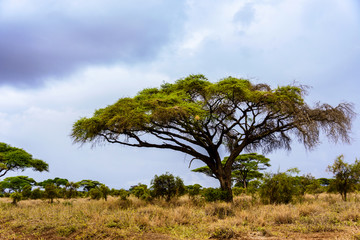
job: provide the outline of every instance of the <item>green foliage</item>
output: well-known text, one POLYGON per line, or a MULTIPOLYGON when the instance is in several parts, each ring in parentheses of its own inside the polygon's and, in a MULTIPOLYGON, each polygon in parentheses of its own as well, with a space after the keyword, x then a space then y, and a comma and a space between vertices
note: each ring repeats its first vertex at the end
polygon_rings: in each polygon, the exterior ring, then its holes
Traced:
POLYGON ((275 204, 279 204, 284 203, 286 204, 291 202, 294 198, 294 197, 299 196, 300 193, 297 187, 297 179, 288 172, 279 173, 274 174, 266 174, 263 180, 263 184, 261 186, 259 190, 261 200, 265 203, 275 204))
POLYGON ((73 182, 67 182, 66 184, 66 188, 65 197, 68 198, 74 198, 78 196, 78 194, 77 190, 80 186, 79 183, 73 182))
MULTIPOLYGON (((243 152, 261 150, 266 153, 280 148, 290 149, 293 136, 310 149, 316 146, 319 142, 320 130, 324 131, 329 139, 349 142, 349 136, 352 120, 355 115, 352 104, 342 103, 335 107, 325 104, 319 104, 312 108, 305 103, 303 99, 305 92, 301 86, 281 86, 274 89, 265 84, 252 84, 249 80, 230 77, 224 78, 217 82, 210 82, 202 75, 191 75, 174 83, 165 83, 159 88, 144 89, 132 98, 121 98, 116 103, 95 111, 92 117, 79 119, 73 126, 71 136, 76 143, 101 143, 105 141, 111 143, 118 143, 126 146, 168 149, 185 153, 206 164, 218 180, 222 189, 229 192, 227 200, 232 201, 231 188, 231 168, 237 157, 243 152), (220 156, 225 147, 229 157, 223 166, 220 156)), ((241 180, 246 186, 246 182, 242 176, 241 180)))
POLYGON ((36 188, 32 190, 31 193, 30 198, 33 199, 39 199, 43 198, 44 194, 44 192, 38 188, 36 188))
POLYGON ((45 185, 53 184, 57 187, 65 187, 68 183, 69 181, 66 179, 55 177, 57 178, 52 179, 48 179, 38 183, 37 185, 43 187, 47 186, 45 185))
POLYGON ((118 190, 113 188, 111 189, 109 194, 112 196, 119 197, 122 199, 120 200, 126 200, 127 198, 130 194, 130 192, 124 189, 120 189, 118 190))
POLYGON ((97 187, 93 188, 91 188, 89 192, 89 195, 91 199, 98 200, 102 198, 103 196, 101 190, 97 187))
POLYGON ((153 196, 156 198, 162 197, 166 199, 166 201, 170 201, 172 197, 179 196, 185 193, 185 186, 182 179, 178 177, 174 177, 172 174, 168 173, 159 176, 155 175, 151 182, 151 187, 153 196))
POLYGON ((30 198, 32 190, 32 186, 30 185, 28 185, 23 188, 21 194, 22 192, 22 195, 23 199, 27 199, 30 198))
POLYGON ((51 183, 52 184, 49 184, 45 186, 44 197, 50 200, 50 203, 53 203, 54 198, 57 198, 58 196, 58 189, 55 185, 51 183))
POLYGON ((105 186, 107 185, 102 184, 98 187, 101 193, 101 197, 106 201, 107 201, 107 196, 109 195, 110 191, 109 187, 105 186))
POLYGON ((187 194, 191 197, 189 198, 194 198, 195 196, 200 195, 202 187, 200 184, 193 184, 195 185, 190 185, 186 186, 186 190, 187 194))
POLYGON ((15 205, 20 201, 22 200, 22 194, 18 192, 15 192, 11 194, 10 197, 13 201, 11 202, 15 205))
MULTIPOLYGON (((263 175, 260 171, 264 170, 270 166, 269 161, 271 160, 262 155, 255 153, 250 153, 248 154, 242 154, 235 158, 235 160, 232 165, 231 170, 232 181, 236 182, 236 186, 240 187, 247 188, 248 182, 252 180, 257 178, 259 179, 263 177, 263 175)), ((198 172, 203 173, 211 177, 218 178, 208 166, 204 166, 199 168, 192 170, 194 172, 198 172)), ((225 157, 222 162, 222 165, 225 166, 228 160, 228 157, 225 157)))
POLYGON ((246 189, 242 187, 236 187, 236 186, 232 188, 233 195, 235 196, 239 196, 247 191, 246 190, 246 189))
POLYGON ((336 158, 333 165, 329 165, 327 170, 332 173, 333 173, 335 178, 333 182, 332 180, 330 183, 335 188, 337 192, 341 194, 343 200, 346 201, 347 199, 347 194, 350 192, 354 191, 355 189, 356 184, 359 183, 360 179, 360 161, 356 160, 354 164, 345 163, 343 159, 344 159, 344 155, 340 155, 340 156, 336 158))
POLYGON ((140 199, 145 200, 150 200, 151 198, 150 191, 147 186, 148 185, 144 184, 139 183, 138 185, 132 186, 129 190, 131 194, 140 199))
POLYGON ((121 199, 122 200, 126 200, 130 193, 124 189, 120 189, 119 191, 118 189, 118 195, 121 199))
POLYGON ((91 180, 83 180, 79 182, 78 181, 78 185, 81 187, 83 187, 84 191, 87 191, 88 192, 93 188, 100 186, 101 184, 100 182, 91 180))
POLYGON ((24 150, 19 148, 13 147, 7 144, 0 142, 0 177, 4 176, 7 172, 20 170, 23 171, 29 167, 35 171, 48 171, 48 164, 43 161, 38 159, 34 159, 31 154, 28 153, 24 150))
POLYGON ((202 195, 208 203, 209 202, 222 201, 228 197, 228 192, 218 188, 206 188, 202 190, 202 195))
POLYGON ((35 180, 26 176, 17 176, 15 177, 9 177, 5 178, 1 183, 0 181, 0 188, 5 189, 3 190, 8 189, 9 192, 14 192, 12 191, 18 192, 22 192, 25 187, 30 186, 30 187, 34 185, 36 183, 35 180))

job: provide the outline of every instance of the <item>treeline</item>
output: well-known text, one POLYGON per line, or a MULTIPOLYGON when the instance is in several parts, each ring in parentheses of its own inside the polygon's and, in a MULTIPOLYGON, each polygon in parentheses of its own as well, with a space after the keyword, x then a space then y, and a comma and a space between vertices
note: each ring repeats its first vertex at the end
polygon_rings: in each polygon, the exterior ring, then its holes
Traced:
MULTIPOLYGON (((151 202, 152 200, 160 198, 169 201, 174 198, 187 194, 193 200, 216 201, 223 200, 226 192, 218 188, 204 188, 198 184, 184 186, 182 178, 173 176, 170 172, 159 176, 155 175, 151 182, 150 186, 140 183, 131 187, 127 190, 123 189, 111 189, 104 184, 93 180, 84 180, 77 182, 72 182, 66 179, 60 178, 49 179, 41 182, 37 182, 33 179, 26 176, 8 177, 0 182, 0 197, 11 197, 15 205, 19 200, 30 199, 47 199, 52 203, 54 199, 59 198, 67 199, 76 198, 88 198, 96 200, 102 199, 107 200, 108 196, 118 197, 126 201, 130 195, 143 200, 151 202)), ((343 161, 343 156, 339 156, 335 161, 333 165, 329 166, 327 170, 335 175, 333 178, 315 178, 311 174, 299 175, 299 170, 295 168, 283 172, 271 173, 265 173, 256 178, 252 178, 245 184, 241 181, 234 182, 232 190, 234 196, 238 196, 244 194, 250 195, 254 198, 259 198, 264 203, 276 204, 281 203, 288 203, 301 200, 307 194, 313 194, 316 196, 321 193, 339 193, 346 202, 348 192, 360 191, 360 163, 357 159, 354 164, 348 164, 343 161)))

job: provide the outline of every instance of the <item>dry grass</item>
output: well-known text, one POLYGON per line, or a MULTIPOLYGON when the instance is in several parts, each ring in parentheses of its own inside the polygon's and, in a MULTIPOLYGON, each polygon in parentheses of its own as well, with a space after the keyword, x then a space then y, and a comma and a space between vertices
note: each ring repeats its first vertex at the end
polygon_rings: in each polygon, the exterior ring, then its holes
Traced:
POLYGON ((248 196, 237 197, 233 204, 223 203, 206 203, 201 200, 192 201, 185 197, 170 202, 158 201, 152 204, 133 198, 127 201, 111 198, 107 202, 101 201, 91 201, 87 199, 59 200, 52 205, 45 201, 37 200, 22 201, 16 206, 12 205, 10 199, 0 199, 0 239, 360 239, 360 203, 354 198, 349 202, 343 202, 338 196, 324 194, 316 198, 309 196, 301 203, 285 205, 264 205, 248 196))

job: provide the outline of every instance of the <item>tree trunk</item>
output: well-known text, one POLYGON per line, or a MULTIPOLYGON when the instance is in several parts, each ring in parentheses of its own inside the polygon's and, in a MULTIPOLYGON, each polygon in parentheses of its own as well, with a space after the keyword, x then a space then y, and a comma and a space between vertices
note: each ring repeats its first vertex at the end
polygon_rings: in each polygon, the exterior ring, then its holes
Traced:
POLYGON ((232 189, 231 185, 232 185, 231 179, 231 175, 230 173, 228 177, 225 173, 224 176, 222 176, 218 177, 219 183, 220 181, 220 186, 221 190, 225 191, 226 193, 223 200, 227 202, 233 202, 233 198, 232 189))

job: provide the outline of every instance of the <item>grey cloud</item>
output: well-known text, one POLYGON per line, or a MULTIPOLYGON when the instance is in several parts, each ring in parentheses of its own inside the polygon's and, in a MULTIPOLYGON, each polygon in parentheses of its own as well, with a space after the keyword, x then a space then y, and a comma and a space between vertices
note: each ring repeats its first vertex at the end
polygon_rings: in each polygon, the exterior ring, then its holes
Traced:
POLYGON ((246 26, 250 25, 253 20, 254 20, 255 14, 255 10, 253 6, 253 3, 248 3, 246 4, 245 4, 243 8, 242 8, 235 14, 234 19, 235 22, 239 22, 243 25, 246 26))
MULTIPOLYGON (((54 10, 39 9, 36 13, 24 16, 0 20, 0 60, 0 84, 6 84, 18 86, 32 86, 40 83, 46 77, 63 76, 84 66, 99 64, 108 64, 120 62, 131 63, 146 61, 153 59, 163 46, 169 42, 175 32, 181 29, 184 5, 162 1, 134 1, 130 4, 114 2, 109 0, 85 10, 79 7, 70 11, 64 7, 54 10)), ((81 1, 86 7, 86 1, 81 1)))

